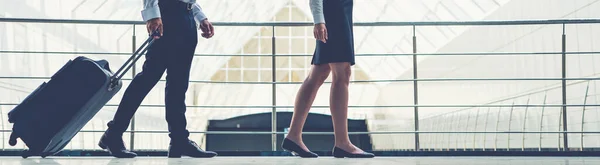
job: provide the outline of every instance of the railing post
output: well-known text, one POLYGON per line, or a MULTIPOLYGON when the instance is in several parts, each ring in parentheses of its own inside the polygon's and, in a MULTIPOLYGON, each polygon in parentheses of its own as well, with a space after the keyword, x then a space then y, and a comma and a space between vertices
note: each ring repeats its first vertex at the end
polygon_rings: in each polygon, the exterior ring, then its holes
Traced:
POLYGON ((590 81, 588 81, 586 88, 585 96, 584 98, 582 110, 581 121, 581 131, 582 133, 580 135, 580 151, 583 151, 584 149, 584 133, 585 118, 585 114, 587 102, 587 98, 589 93, 589 85, 590 81))
MULTIPOLYGON (((3 128, 0 128, 4 131, 5 129, 3 120, 4 121, 5 121, 2 114, 4 114, 2 110, 2 108, 0 105, 0 121, 2 121, 1 124, 2 124, 1 127, 3 128)), ((2 151, 4 151, 6 149, 5 144, 4 142, 2 145, 2 151)), ((5 136, 5 132, 2 132, 2 138, 5 139, 6 139, 5 136)))
POLYGON ((417 151, 420 149, 419 142, 419 125, 418 104, 418 83, 417 79, 418 77, 417 72, 418 74, 417 59, 417 54, 416 56, 417 50, 416 27, 415 24, 414 26, 413 24, 413 80, 414 78, 413 83, 414 88, 413 92, 414 108, 414 121, 415 139, 414 144, 415 142, 415 151, 417 151))
POLYGON ((277 122, 276 105, 276 57, 276 43, 275 26, 272 26, 272 77, 272 117, 272 130, 271 128, 272 136, 272 151, 277 151, 277 133, 276 135, 277 129, 277 122))
MULTIPOLYGON (((562 129, 563 121, 562 123, 563 117, 562 119, 563 113, 562 109, 561 111, 558 112, 560 113, 558 117, 559 117, 559 126, 557 131, 560 132, 562 129)), ((557 151, 561 151, 561 138, 560 140, 561 134, 559 134, 561 133, 557 134, 557 151)))
MULTIPOLYGON (((130 149, 133 150, 134 150, 134 144, 135 139, 134 135, 135 131, 135 115, 132 116, 130 127, 131 127, 130 140, 130 149)), ((133 28, 132 41, 132 52, 135 52, 136 50, 136 27, 134 23, 132 30, 133 28)), ((136 74, 136 67, 134 62, 132 69, 131 67, 132 73, 132 78, 134 78, 136 74)))
POLYGON ((569 151, 568 141, 567 126, 567 108, 566 103, 567 105, 566 92, 566 39, 565 28, 565 24, 563 24, 562 45, 562 102, 562 106, 563 132, 564 130, 563 137, 563 143, 564 151, 569 151))

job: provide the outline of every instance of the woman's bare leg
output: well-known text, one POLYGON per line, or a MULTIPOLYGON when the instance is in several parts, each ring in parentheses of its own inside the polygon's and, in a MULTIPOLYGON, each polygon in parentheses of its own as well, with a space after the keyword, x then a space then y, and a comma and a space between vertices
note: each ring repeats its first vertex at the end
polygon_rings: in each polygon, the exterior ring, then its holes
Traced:
POLYGON ((322 85, 329 75, 331 71, 330 66, 326 64, 322 65, 313 65, 311 71, 301 86, 298 92, 295 100, 294 111, 291 122, 289 132, 286 138, 294 142, 306 151, 310 151, 305 145, 302 140, 302 133, 303 127, 309 111, 312 105, 317 93, 320 86, 322 85))
POLYGON ((335 146, 350 153, 362 153, 363 151, 359 148, 353 145, 349 139, 348 130, 348 118, 347 120, 348 109, 349 89, 348 89, 350 81, 351 69, 350 63, 343 62, 345 63, 331 63, 329 64, 331 68, 333 77, 331 89, 330 102, 330 109, 332 116, 335 138, 335 146))

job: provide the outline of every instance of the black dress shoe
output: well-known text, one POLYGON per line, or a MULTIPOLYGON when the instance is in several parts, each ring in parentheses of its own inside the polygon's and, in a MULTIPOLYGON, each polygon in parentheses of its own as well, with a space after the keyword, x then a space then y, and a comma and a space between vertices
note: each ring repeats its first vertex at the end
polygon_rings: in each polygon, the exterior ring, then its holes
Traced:
POLYGON ((168 155, 169 158, 181 158, 182 156, 186 156, 198 158, 209 158, 217 156, 216 152, 209 151, 205 151, 201 149, 200 148, 194 141, 188 140, 187 141, 175 142, 170 145, 168 155))
POLYGON ((319 156, 315 153, 308 151, 303 150, 301 147, 294 142, 286 138, 285 138, 282 145, 282 148, 287 151, 292 152, 294 155, 299 156, 303 158, 315 158, 319 156))
POLYGON ((337 147, 335 147, 333 151, 333 156, 336 158, 342 158, 346 157, 351 158, 373 158, 374 156, 374 154, 366 152, 356 154, 347 152, 337 147))
POLYGON ((137 154, 126 149, 123 141, 121 136, 112 136, 105 133, 102 137, 99 142, 99 147, 106 150, 113 156, 119 158, 133 158, 137 156, 137 154))

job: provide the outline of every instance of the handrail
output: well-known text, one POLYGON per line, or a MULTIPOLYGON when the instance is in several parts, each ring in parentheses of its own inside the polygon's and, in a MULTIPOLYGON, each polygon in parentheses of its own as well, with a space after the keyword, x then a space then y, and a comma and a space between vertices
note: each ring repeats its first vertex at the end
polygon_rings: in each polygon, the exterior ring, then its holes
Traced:
MULTIPOLYGON (((408 22, 355 22, 353 26, 450 26, 483 25, 538 25, 561 24, 581 24, 600 23, 600 19, 589 19, 542 19, 534 20, 536 19, 526 20, 492 20, 470 21, 430 21, 408 22)), ((56 19, 34 18, 0 18, 0 22, 10 22, 33 23, 47 23, 90 24, 108 24, 117 25, 146 24, 142 21, 122 20, 94 20, 72 19, 56 19)), ((216 26, 311 26, 314 24, 310 22, 213 22, 212 24, 216 26)))
MULTIPOLYGON (((583 133, 594 134, 600 134, 600 131, 376 131, 364 132, 356 131, 352 131, 347 134, 356 135, 360 135, 369 134, 373 135, 398 134, 412 134, 416 133, 429 134, 446 134, 450 133, 471 134, 541 134, 561 134, 565 133, 572 134, 579 134, 583 133)), ((236 134, 240 135, 247 134, 260 134, 264 135, 277 134, 286 134, 289 132, 281 132, 259 131, 189 131, 189 133, 194 134, 236 134)), ((161 134, 169 133, 169 131, 153 130, 126 130, 125 133, 148 133, 146 134, 163 133, 161 134)), ((335 132, 303 132, 302 135, 333 135, 335 132)), ((78 132, 89 133, 102 133, 106 131, 102 130, 82 130, 78 132)), ((1 130, 0 128, 0 133, 4 132, 7 133, 14 132, 11 130, 1 130)))
MULTIPOLYGON (((377 106, 373 105, 349 105, 348 108, 412 108, 416 107, 431 108, 472 108, 481 107, 479 108, 488 107, 517 107, 521 108, 526 107, 600 107, 600 104, 535 104, 498 104, 494 105, 490 104, 448 104, 444 105, 438 104, 433 104, 431 105, 381 105, 377 106)), ((239 105, 188 105, 187 108, 202 108, 225 109, 266 109, 271 108, 286 109, 290 109, 295 108, 291 105, 285 106, 261 105, 249 105, 245 106, 239 105)), ((166 106, 163 104, 142 104, 138 107, 144 107, 161 108, 166 106)), ((0 102, 0 106, 15 106, 19 103, 8 103, 0 102)), ((324 106, 314 105, 310 108, 328 108, 331 106, 324 106)), ((106 104, 105 107, 118 107, 118 104, 106 104)))
MULTIPOLYGON (((589 55, 600 54, 600 51, 573 51, 571 52, 463 52, 441 53, 372 53, 368 54, 364 53, 356 53, 355 56, 360 57, 387 56, 411 56, 415 55, 420 56, 479 56, 483 55, 498 56, 504 56, 543 55, 559 55, 565 53, 565 54, 582 55, 589 55)), ((77 52, 69 51, 37 51, 15 50, 0 50, 0 53, 25 54, 45 54, 68 55, 86 55, 84 54, 93 55, 122 56, 131 56, 131 52, 97 52, 81 51, 77 52)), ((273 56, 278 57, 309 57, 313 54, 279 54, 275 55, 269 54, 194 54, 194 56, 201 57, 218 57, 222 56, 235 57, 269 57, 273 56)))
MULTIPOLYGON (((568 81, 581 80, 593 81, 594 80, 600 80, 600 77, 576 77, 564 78, 542 77, 533 77, 529 78, 422 78, 414 79, 410 78, 402 79, 390 79, 368 80, 353 80, 349 83, 379 83, 402 82, 428 82, 451 81, 553 81, 564 80, 568 81)), ((247 84, 245 85, 254 84, 302 84, 302 81, 286 82, 270 82, 262 81, 256 82, 234 81, 221 81, 199 80, 189 80, 190 83, 199 83, 222 84, 247 84)), ((47 76, 28 76, 24 77, 16 76, 0 76, 0 79, 9 79, 32 80, 47 80, 51 78, 47 76)), ((131 78, 124 78, 121 80, 127 81, 131 81, 131 78)), ((327 84, 332 83, 331 81, 326 81, 323 83, 327 84)), ((167 80, 161 79, 160 82, 164 82, 167 80)))

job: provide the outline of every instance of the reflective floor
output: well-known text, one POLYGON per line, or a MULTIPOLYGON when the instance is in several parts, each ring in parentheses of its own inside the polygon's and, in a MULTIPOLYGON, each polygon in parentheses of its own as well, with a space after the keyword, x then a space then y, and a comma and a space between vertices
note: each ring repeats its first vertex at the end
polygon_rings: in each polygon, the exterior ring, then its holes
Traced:
POLYGON ((289 157, 221 157, 205 159, 184 158, 174 159, 170 159, 163 157, 140 157, 132 159, 118 159, 110 157, 50 157, 43 159, 34 157, 26 159, 19 157, 0 157, 0 165, 35 165, 39 164, 48 165, 192 165, 199 164, 208 165, 217 164, 244 165, 257 164, 300 165, 311 165, 315 164, 324 165, 412 165, 505 165, 525 165, 529 164, 534 165, 600 165, 600 157, 596 158, 592 157, 380 157, 372 159, 337 159, 330 157, 324 157, 313 159, 305 159, 289 157))

